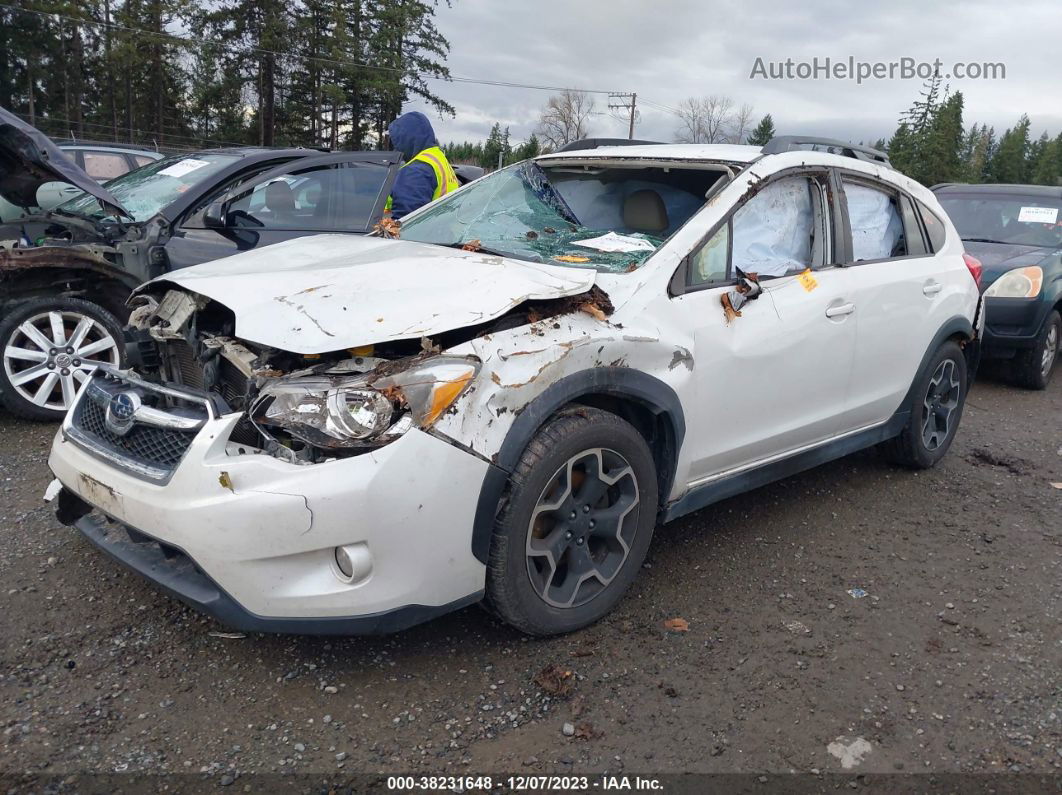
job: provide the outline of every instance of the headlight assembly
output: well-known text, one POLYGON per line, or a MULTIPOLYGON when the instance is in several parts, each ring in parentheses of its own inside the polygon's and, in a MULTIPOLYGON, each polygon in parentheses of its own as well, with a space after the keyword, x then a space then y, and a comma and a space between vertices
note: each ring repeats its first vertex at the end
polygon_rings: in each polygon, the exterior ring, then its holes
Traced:
POLYGON ((449 356, 434 356, 397 372, 381 374, 375 371, 356 376, 319 374, 280 379, 265 385, 251 409, 251 419, 260 426, 284 428, 293 436, 315 446, 325 448, 375 446, 393 440, 415 426, 426 429, 432 426, 466 389, 479 371, 479 363, 469 358, 449 356))
POLYGON ((1038 266, 1029 266, 1008 271, 991 285, 985 292, 985 297, 1016 298, 1036 298, 1040 293, 1043 281, 1043 270, 1038 266))

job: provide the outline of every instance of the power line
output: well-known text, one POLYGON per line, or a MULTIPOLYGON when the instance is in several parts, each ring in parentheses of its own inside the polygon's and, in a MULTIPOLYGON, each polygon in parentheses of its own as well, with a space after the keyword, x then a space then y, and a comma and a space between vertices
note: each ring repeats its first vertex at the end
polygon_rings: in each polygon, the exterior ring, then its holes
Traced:
MULTIPOLYGON (((200 144, 214 144, 236 146, 248 146, 244 143, 214 139, 192 135, 185 135, 177 133, 164 132, 136 127, 115 126, 109 123, 85 121, 81 121, 55 116, 46 116, 40 115, 33 118, 33 123, 38 124, 51 123, 64 124, 71 127, 80 125, 86 127, 95 127, 103 130, 127 132, 135 134, 142 138, 150 137, 163 139, 167 142, 184 141, 200 144)), ((14 113, 26 121, 30 121, 29 115, 24 113, 14 113)), ((115 143, 124 143, 116 140, 115 143)))
POLYGON ((682 116, 681 112, 668 106, 650 100, 643 97, 642 102, 660 110, 662 110, 673 114, 677 116, 682 116))
MULTIPOLYGON (((442 76, 426 72, 412 72, 396 67, 388 67, 345 59, 338 59, 269 50, 260 47, 248 46, 247 51, 284 58, 292 58, 336 65, 349 66, 372 70, 414 75, 422 79, 438 80, 446 82, 463 83, 547 91, 575 91, 591 94, 602 94, 617 93, 607 90, 530 84, 515 82, 455 76, 442 76)), ((118 30, 145 36, 168 39, 186 45, 203 46, 204 42, 158 31, 152 31, 111 23, 110 24, 56 13, 47 12, 0 3, 0 8, 51 19, 61 19, 80 25, 118 30)))

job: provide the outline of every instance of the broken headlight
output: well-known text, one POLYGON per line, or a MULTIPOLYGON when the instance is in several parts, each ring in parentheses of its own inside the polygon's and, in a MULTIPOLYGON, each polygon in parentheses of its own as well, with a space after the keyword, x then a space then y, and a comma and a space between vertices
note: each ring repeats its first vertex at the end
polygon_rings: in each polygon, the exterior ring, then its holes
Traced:
POLYGON ((355 376, 321 374, 298 376, 274 381, 263 388, 251 409, 251 419, 260 426, 271 426, 285 429, 293 436, 312 445, 324 448, 374 446, 393 440, 415 426, 428 429, 457 400, 478 372, 479 362, 464 357, 434 356, 398 372, 381 374, 375 371, 355 376))

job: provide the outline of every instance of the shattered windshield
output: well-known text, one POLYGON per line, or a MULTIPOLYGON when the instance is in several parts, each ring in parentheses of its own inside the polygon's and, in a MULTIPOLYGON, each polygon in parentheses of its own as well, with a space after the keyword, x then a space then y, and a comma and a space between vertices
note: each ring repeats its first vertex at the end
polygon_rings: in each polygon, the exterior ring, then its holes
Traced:
POLYGON ((703 204, 705 192, 719 174, 695 170, 691 181, 664 169, 557 167, 547 170, 530 160, 493 173, 401 223, 401 239, 447 246, 468 246, 532 261, 618 273, 634 270, 656 251, 668 236, 703 204))
MULTIPOLYGON (((138 222, 148 220, 187 191, 237 160, 237 156, 214 153, 198 153, 193 155, 178 155, 155 161, 106 183, 105 187, 138 222)), ((57 207, 58 212, 100 219, 107 216, 95 198, 86 194, 82 194, 57 207)))

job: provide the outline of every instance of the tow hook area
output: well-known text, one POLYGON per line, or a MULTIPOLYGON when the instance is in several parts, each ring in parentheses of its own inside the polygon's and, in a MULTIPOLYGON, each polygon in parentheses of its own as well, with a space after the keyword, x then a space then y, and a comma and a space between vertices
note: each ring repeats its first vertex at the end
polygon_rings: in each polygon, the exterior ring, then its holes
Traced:
POLYGON ((77 495, 65 487, 61 487, 54 500, 56 519, 65 526, 74 526, 78 520, 92 512, 93 508, 77 495))

